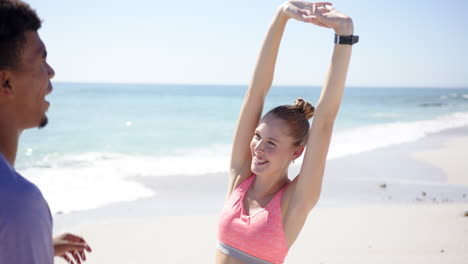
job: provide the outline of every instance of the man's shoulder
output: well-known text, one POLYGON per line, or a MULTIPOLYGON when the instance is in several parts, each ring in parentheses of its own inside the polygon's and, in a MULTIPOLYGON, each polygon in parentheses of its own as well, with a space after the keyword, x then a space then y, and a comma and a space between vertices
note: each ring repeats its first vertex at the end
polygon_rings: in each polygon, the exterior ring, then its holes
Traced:
POLYGON ((0 191, 7 191, 7 190, 20 192, 24 191, 28 192, 34 192, 39 191, 35 185, 15 171, 14 167, 13 169, 0 155, 0 191))
POLYGON ((0 263, 53 263, 52 238, 52 218, 47 204, 38 188, 32 183, 18 173, 0 156, 0 241, 8 241, 8 243, 0 243, 0 263))
POLYGON ((32 183, 18 173, 6 162, 4 158, 0 156, 0 206, 3 209, 11 208, 9 209, 20 208, 29 208, 37 206, 37 203, 43 202, 43 198, 41 193, 37 186, 32 183))
POLYGON ((0 152, 0 181, 5 181, 10 180, 16 176, 15 174, 15 170, 14 170, 0 152))

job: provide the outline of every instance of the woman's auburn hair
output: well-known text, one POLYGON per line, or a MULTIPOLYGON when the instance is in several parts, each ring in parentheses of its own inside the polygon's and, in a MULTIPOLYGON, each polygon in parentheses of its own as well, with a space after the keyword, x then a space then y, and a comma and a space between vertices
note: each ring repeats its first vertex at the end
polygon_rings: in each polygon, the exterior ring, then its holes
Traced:
POLYGON ((305 145, 307 138, 308 133, 310 126, 308 120, 313 117, 315 110, 314 106, 310 102, 306 101, 301 98, 296 98, 294 105, 282 105, 274 108, 267 113, 264 117, 272 115, 286 122, 288 126, 289 130, 289 135, 295 139, 295 145, 305 145))

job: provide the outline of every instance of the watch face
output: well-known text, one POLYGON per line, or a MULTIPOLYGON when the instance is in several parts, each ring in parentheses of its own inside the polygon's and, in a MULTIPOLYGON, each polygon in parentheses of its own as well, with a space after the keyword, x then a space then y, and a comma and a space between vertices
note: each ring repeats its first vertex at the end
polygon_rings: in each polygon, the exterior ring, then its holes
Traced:
POLYGON ((340 39, 342 44, 351 44, 352 42, 352 36, 345 36, 341 38, 340 39))

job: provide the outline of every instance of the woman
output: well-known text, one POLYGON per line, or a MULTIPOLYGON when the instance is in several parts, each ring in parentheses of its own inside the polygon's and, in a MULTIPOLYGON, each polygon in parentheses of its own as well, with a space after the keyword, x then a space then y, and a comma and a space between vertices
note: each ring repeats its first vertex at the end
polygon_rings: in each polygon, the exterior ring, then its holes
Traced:
POLYGON ((289 249, 299 234, 306 220, 308 214, 317 202, 320 196, 323 174, 333 126, 340 104, 351 54, 351 45, 357 42, 357 36, 353 36, 353 22, 348 16, 336 10, 327 2, 312 3, 296 1, 291 1, 282 5, 276 14, 264 41, 254 72, 253 78, 245 97, 234 138, 230 169, 230 178, 226 203, 220 218, 217 250, 217 263, 229 264, 234 263, 282 263, 289 249), (272 83, 275 64, 280 43, 287 21, 291 18, 323 27, 332 28, 337 36, 331 63, 316 110, 307 102, 299 98, 294 105, 280 106, 272 110, 260 119, 265 98, 272 83), (291 182, 288 177, 288 166, 306 150, 300 173, 291 182), (313 114, 314 120, 309 130, 308 120, 313 114))

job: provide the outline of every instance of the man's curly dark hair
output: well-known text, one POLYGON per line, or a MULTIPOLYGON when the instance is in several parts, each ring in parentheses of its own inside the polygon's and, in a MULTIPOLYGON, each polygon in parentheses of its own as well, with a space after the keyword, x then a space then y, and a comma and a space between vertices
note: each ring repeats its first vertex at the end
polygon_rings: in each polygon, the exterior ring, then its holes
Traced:
POLYGON ((30 30, 35 31, 39 30, 42 22, 35 11, 25 2, 18 0, 0 0, 0 69, 13 69, 19 66, 21 59, 20 57, 26 41, 25 32, 30 30))

